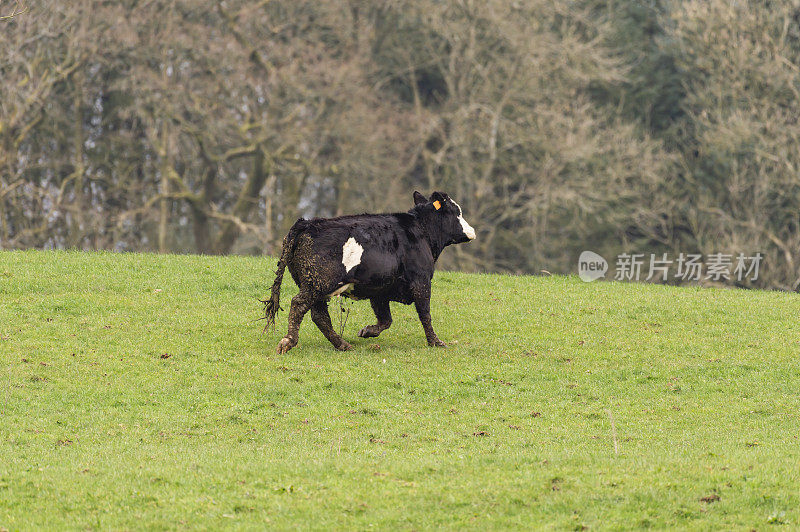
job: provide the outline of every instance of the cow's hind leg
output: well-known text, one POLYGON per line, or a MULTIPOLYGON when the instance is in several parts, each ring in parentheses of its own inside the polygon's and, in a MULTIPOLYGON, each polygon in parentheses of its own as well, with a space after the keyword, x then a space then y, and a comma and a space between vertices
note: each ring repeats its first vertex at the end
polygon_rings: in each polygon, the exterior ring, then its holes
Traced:
POLYGON ((337 350, 344 351, 352 349, 352 346, 341 337, 333 328, 328 310, 328 304, 326 300, 321 300, 312 305, 311 310, 311 315, 313 321, 324 335, 333 345, 337 350))
POLYGON ((277 354, 282 354, 287 352, 292 348, 297 345, 299 337, 299 327, 306 312, 311 308, 314 298, 311 293, 301 291, 301 293, 293 297, 291 303, 288 320, 289 323, 287 335, 279 342, 277 349, 277 354))
POLYGON ((380 333, 390 327, 392 323, 392 319, 388 299, 374 298, 370 300, 372 308, 377 318, 377 324, 364 327, 359 333, 359 336, 364 338, 375 337, 379 336, 380 333))

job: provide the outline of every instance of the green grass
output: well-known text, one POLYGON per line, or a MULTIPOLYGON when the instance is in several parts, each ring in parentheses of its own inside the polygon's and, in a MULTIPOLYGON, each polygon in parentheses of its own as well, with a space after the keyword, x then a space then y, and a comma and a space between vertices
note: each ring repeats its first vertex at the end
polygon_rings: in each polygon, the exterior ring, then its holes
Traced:
MULTIPOLYGON (((601 282, 586 284, 574 277, 522 277, 436 273, 432 305, 434 327, 449 349, 427 348, 413 307, 393 305, 394 325, 377 339, 358 339, 355 332, 374 320, 367 302, 354 302, 344 333, 356 350, 336 352, 306 317, 298 348, 278 357, 273 350, 286 328, 286 311, 279 315, 278 330, 261 335, 260 304, 273 280, 273 259, 60 252, 1 252, 0 269, 0 529, 336 528, 389 529, 471 528, 626 529, 636 528, 771 529, 800 527, 800 337, 797 326, 800 298, 793 294, 601 282)), ((282 298, 285 309, 296 289, 287 275, 282 298)))

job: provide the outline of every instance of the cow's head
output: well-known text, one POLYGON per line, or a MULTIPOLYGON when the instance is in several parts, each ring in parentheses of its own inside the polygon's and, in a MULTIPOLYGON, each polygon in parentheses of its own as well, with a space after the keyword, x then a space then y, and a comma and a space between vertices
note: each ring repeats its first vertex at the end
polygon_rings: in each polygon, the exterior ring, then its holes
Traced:
POLYGON ((475 231, 466 221, 463 217, 461 207, 451 198, 447 194, 440 192, 434 192, 428 200, 421 193, 414 191, 415 208, 421 208, 428 212, 433 221, 433 229, 442 233, 436 236, 446 245, 467 242, 477 237, 475 231))

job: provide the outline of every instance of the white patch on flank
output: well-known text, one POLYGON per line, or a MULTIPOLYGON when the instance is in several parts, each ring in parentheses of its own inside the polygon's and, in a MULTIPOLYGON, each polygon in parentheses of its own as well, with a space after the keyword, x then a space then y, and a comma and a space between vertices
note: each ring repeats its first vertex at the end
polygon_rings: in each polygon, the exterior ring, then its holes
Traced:
POLYGON ((350 237, 343 246, 343 255, 342 262, 347 272, 348 272, 355 267, 360 264, 363 251, 363 247, 355 241, 354 237, 350 237))
POLYGON ((338 296, 349 290, 353 288, 354 284, 353 283, 349 283, 340 287, 330 294, 329 293, 329 297, 333 297, 338 296))
POLYGON ((462 229, 465 235, 471 240, 476 238, 476 234, 474 228, 469 225, 463 217, 461 208, 456 202, 451 199, 451 200, 456 207, 458 207, 459 215, 459 222, 461 223, 462 229))

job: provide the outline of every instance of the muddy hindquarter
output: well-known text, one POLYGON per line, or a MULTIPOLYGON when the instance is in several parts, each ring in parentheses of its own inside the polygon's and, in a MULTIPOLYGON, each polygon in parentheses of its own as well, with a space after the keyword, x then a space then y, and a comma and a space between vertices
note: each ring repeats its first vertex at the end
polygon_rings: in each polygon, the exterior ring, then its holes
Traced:
POLYGON ((313 238, 307 234, 303 234, 298 237, 298 244, 292 262, 288 265, 291 275, 301 292, 312 293, 316 298, 323 297, 332 292, 343 283, 345 272, 341 262, 341 256, 337 257, 331 252, 320 252, 315 245, 313 238))

